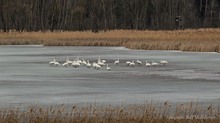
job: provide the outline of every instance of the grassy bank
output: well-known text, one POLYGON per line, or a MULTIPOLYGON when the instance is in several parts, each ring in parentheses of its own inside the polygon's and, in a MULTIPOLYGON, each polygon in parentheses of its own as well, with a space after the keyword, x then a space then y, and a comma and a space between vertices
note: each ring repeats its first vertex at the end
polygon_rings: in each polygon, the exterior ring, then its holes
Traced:
POLYGON ((89 105, 85 106, 69 106, 61 105, 46 107, 32 106, 25 110, 21 110, 17 108, 13 109, 0 109, 0 122, 3 123, 26 123, 24 122, 31 123, 220 123, 219 115, 220 111, 219 107, 215 107, 211 105, 209 106, 201 106, 192 103, 180 104, 174 107, 168 102, 166 102, 160 106, 156 106, 151 103, 141 104, 143 105, 110 106, 112 105, 104 106, 89 105))
POLYGON ((16 32, 4 33, 0 33, 0 45, 20 45, 27 44, 25 45, 32 44, 42 44, 46 46, 123 46, 132 49, 158 50, 178 50, 185 51, 208 52, 220 52, 220 29, 199 29, 197 30, 189 30, 167 31, 145 31, 123 30, 118 30, 106 32, 93 33, 91 32, 24 32, 20 33, 16 32))

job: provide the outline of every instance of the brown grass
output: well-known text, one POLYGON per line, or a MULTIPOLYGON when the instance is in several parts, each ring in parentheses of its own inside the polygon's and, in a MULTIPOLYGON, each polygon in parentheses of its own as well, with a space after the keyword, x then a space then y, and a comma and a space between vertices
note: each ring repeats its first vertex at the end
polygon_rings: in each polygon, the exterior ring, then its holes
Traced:
POLYGON ((3 123, 220 123, 219 115, 220 111, 219 107, 215 107, 211 105, 209 106, 200 106, 196 104, 190 103, 180 104, 174 107, 168 102, 166 102, 160 106, 153 105, 152 103, 148 103, 140 105, 135 104, 131 105, 111 106, 112 105, 104 106, 89 105, 85 106, 69 106, 61 105, 46 107, 32 106, 25 110, 22 110, 18 108, 12 109, 0 109, 0 122, 3 123))
POLYGON ((197 30, 189 30, 167 31, 146 31, 124 30, 117 30, 113 31, 105 32, 94 33, 89 31, 87 32, 22 32, 20 33, 16 32, 4 33, 0 33, 0 45, 15 45, 42 44, 45 46, 121 46, 126 47, 132 49, 158 50, 178 50, 185 51, 208 52, 220 52, 220 29, 199 29, 197 30))

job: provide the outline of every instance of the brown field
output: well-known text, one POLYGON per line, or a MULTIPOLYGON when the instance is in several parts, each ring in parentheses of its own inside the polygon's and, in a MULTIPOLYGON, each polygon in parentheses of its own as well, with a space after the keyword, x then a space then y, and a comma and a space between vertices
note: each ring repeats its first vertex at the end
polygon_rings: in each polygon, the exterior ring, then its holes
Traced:
POLYGON ((83 32, 14 32, 6 33, 0 32, 0 45, 21 45, 38 44, 42 44, 45 46, 121 46, 132 49, 158 50, 178 50, 185 51, 208 52, 220 52, 220 29, 198 29, 196 30, 189 30, 167 31, 147 31, 125 30, 117 30, 105 32, 94 33, 89 31, 83 32))
POLYGON ((10 109, 0 109, 0 122, 3 123, 220 123, 219 115, 220 117, 220 111, 219 106, 215 107, 211 105, 209 106, 199 106, 198 104, 190 103, 180 104, 176 106, 172 106, 172 103, 166 102, 160 106, 156 106, 151 102, 145 104, 137 105, 138 104, 115 106, 108 105, 106 106, 98 106, 94 105, 80 106, 71 106, 59 105, 47 107, 31 106, 24 110, 18 108, 10 109))

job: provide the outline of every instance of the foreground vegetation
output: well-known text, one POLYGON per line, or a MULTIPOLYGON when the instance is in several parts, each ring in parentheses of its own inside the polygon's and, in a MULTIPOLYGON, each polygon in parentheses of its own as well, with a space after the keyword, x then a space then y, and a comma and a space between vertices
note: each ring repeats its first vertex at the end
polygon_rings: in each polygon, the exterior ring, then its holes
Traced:
POLYGON ((44 107, 34 106, 27 108, 29 109, 22 110, 18 108, 14 109, 0 109, 0 122, 3 123, 25 123, 23 122, 32 123, 219 123, 220 110, 218 106, 215 107, 211 105, 209 106, 202 106, 197 104, 191 103, 180 104, 174 107, 170 102, 166 102, 160 106, 152 104, 151 102, 140 105, 135 104, 131 105, 111 106, 112 105, 104 106, 89 105, 85 106, 70 106, 60 105, 48 107, 44 107))
POLYGON ((55 32, 14 32, 6 33, 0 32, 0 45, 23 45, 38 44, 42 44, 45 46, 120 46, 132 49, 156 50, 178 50, 185 51, 208 52, 220 52, 220 29, 200 29, 196 30, 188 30, 166 31, 147 31, 125 30, 119 30, 104 32, 94 33, 89 31, 85 32, 61 32, 63 31, 55 32))

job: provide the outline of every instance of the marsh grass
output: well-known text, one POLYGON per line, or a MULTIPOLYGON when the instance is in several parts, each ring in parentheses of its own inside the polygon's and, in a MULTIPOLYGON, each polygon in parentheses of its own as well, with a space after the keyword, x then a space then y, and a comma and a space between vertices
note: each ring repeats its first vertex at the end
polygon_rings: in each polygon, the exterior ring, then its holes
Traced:
POLYGON ((114 106, 108 105, 102 106, 92 105, 80 106, 72 105, 74 106, 66 105, 59 105, 47 107, 41 107, 36 105, 28 108, 24 110, 18 108, 12 109, 0 109, 0 122, 3 123, 219 123, 220 121, 219 117, 220 111, 218 106, 215 107, 211 105, 209 106, 203 106, 196 104, 191 103, 179 104, 175 106, 168 102, 166 102, 160 106, 156 105, 152 103, 147 103, 139 105, 138 104, 126 105, 114 106))
POLYGON ((89 31, 85 32, 20 32, 0 33, 0 45, 21 45, 38 44, 42 44, 45 46, 121 46, 126 47, 132 49, 157 50, 178 50, 185 51, 208 52, 220 52, 220 29, 200 29, 196 30, 187 30, 165 31, 146 31, 124 30, 117 30, 105 32, 94 33, 89 31))

